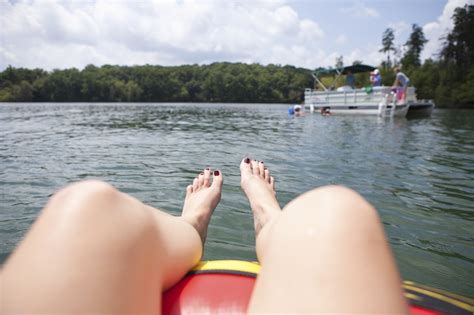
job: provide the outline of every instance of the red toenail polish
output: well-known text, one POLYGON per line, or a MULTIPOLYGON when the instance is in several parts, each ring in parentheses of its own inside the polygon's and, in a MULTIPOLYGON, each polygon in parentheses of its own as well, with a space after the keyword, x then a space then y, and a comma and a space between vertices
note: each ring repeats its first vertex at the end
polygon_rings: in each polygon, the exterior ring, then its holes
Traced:
POLYGON ((208 166, 205 170, 209 171, 210 169, 208 166))
POLYGON ((217 170, 214 171, 214 176, 219 176, 220 172, 217 170))
POLYGON ((244 162, 248 164, 250 163, 250 159, 249 158, 245 158, 244 162))
POLYGON ((264 164, 263 160, 262 162, 261 160, 260 163, 264 164))
POLYGON ((203 171, 202 173, 201 171, 200 175, 204 175, 203 171))

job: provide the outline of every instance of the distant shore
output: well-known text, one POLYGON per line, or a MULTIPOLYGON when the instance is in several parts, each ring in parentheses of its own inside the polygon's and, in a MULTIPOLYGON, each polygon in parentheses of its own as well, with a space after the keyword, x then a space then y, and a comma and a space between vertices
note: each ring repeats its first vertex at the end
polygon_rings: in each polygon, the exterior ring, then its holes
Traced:
MULTIPOLYGON (((232 63, 221 62, 208 65, 189 65, 166 67, 154 65, 136 66, 125 66, 105 65, 101 67, 90 65, 81 70, 75 69, 54 70, 50 72, 40 69, 30 69, 9 67, 0 73, 0 102, 155 102, 241 103, 276 103, 289 104, 302 103, 304 99, 304 89, 314 87, 314 81, 311 70, 291 66, 232 63)), ((474 108, 474 101, 470 95, 472 89, 468 89, 468 84, 451 91, 448 86, 439 85, 433 80, 427 81, 425 72, 436 73, 435 62, 427 61, 423 66, 408 73, 420 99, 433 99, 438 108, 474 108)), ((383 85, 392 86, 394 79, 393 69, 380 67, 383 85)), ((356 86, 361 87, 370 85, 368 73, 355 74, 356 86)), ((344 84, 344 79, 336 82, 337 86, 344 84)), ((324 78, 330 81, 334 78, 324 78)))

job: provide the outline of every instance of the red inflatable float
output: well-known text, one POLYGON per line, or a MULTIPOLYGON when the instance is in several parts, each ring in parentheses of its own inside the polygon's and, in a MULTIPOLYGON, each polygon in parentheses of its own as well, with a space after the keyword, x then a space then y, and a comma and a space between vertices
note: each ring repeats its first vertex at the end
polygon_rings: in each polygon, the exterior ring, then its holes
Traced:
MULTIPOLYGON (((229 314, 246 313, 256 277, 260 269, 258 263, 244 261, 225 260, 221 261, 214 261, 202 262, 197 266, 174 287, 163 293, 162 314, 229 314)), ((410 304, 410 314, 415 315, 464 314, 472 315, 474 311, 473 300, 453 294, 405 281, 403 285, 406 297, 410 304)))

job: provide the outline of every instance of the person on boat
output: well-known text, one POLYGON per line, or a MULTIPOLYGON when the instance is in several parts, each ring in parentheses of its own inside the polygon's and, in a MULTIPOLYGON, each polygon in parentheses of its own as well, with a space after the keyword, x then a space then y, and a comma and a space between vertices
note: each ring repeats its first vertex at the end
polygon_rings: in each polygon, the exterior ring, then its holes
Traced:
POLYGON ((373 87, 380 86, 381 86, 382 82, 380 81, 382 80, 380 72, 378 69, 376 69, 371 73, 370 78, 370 82, 371 82, 373 87))
MULTIPOLYGON (((68 185, 53 195, 25 237, 6 262, 1 272, 2 294, 1 314, 26 313, 109 313, 121 314, 130 313, 157 314, 161 312, 162 292, 176 284, 202 257, 210 219, 221 198, 223 182, 223 172, 208 167, 198 174, 187 188, 181 216, 174 216, 145 204, 101 181, 91 180, 68 185)), ((256 251, 261 267, 253 292, 248 311, 254 313, 407 313, 407 305, 401 289, 401 279, 376 209, 361 196, 352 190, 341 186, 327 186, 316 188, 297 197, 282 209, 276 199, 275 180, 263 162, 244 158, 240 164, 240 185, 249 201, 253 213, 256 238, 256 251)))
POLYGON ((355 89, 355 78, 351 71, 348 71, 346 75, 346 85, 352 87, 350 88, 355 89))
POLYGON ((410 80, 407 75, 403 73, 399 67, 397 67, 393 70, 396 74, 395 80, 392 86, 392 88, 396 88, 395 89, 400 87, 401 91, 401 95, 400 99, 403 100, 405 99, 407 89, 410 84, 410 80))

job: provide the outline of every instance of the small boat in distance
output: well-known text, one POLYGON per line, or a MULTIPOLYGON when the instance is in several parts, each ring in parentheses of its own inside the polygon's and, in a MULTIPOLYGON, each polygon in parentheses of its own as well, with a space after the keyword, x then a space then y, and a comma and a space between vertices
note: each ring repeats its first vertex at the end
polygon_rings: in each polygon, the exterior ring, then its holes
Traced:
POLYGON ((368 73, 373 71, 377 68, 367 65, 360 64, 339 68, 318 68, 311 74, 315 80, 315 88, 317 85, 322 89, 305 89, 304 100, 304 106, 312 111, 330 110, 331 113, 338 114, 351 114, 372 115, 394 117, 405 117, 409 113, 417 113, 425 115, 430 115, 435 103, 430 100, 417 101, 414 87, 408 87, 405 95, 398 93, 392 87, 384 86, 369 86, 362 88, 354 88, 348 85, 341 86, 335 89, 335 85, 338 79, 343 75, 347 75, 359 73, 368 73), (323 76, 334 76, 333 83, 327 88, 320 79, 323 76))

